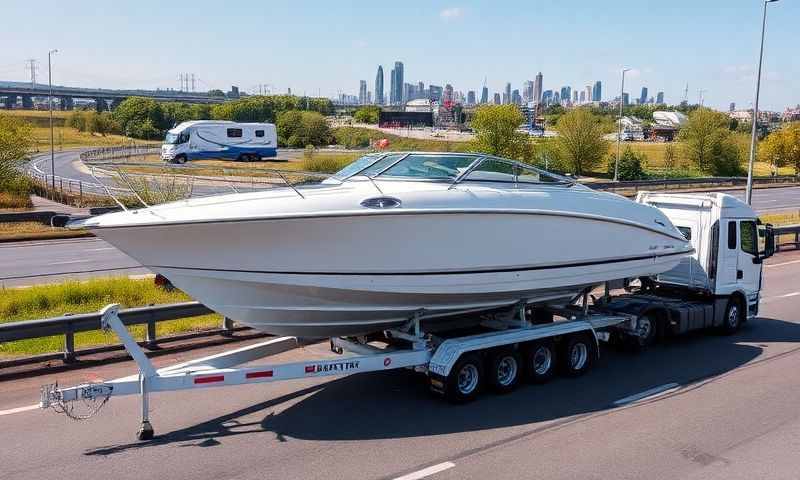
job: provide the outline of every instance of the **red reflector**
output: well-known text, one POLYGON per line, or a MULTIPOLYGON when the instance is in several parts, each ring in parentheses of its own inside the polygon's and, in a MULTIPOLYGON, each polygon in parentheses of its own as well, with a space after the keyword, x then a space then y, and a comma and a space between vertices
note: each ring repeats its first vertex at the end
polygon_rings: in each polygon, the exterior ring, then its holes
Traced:
POLYGON ((313 365, 308 365, 310 366, 305 366, 305 373, 314 373, 315 371, 315 366, 313 365))
POLYGON ((250 379, 251 378, 257 378, 272 377, 273 375, 273 371, 271 370, 267 370, 269 371, 250 372, 246 374, 246 378, 250 379))
POLYGON ((224 381, 224 375, 219 375, 215 376, 199 377, 194 379, 194 383, 197 384, 213 383, 218 382, 224 381))

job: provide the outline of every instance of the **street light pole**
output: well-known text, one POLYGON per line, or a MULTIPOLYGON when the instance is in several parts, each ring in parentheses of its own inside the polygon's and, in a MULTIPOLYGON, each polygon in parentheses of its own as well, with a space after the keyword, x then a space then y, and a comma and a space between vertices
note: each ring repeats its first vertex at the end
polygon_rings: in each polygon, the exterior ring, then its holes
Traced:
POLYGON ((624 87, 625 73, 631 69, 623 69, 622 71, 621 92, 619 100, 620 106, 620 110, 618 124, 617 149, 617 155, 615 165, 613 182, 618 182, 618 171, 621 154, 621 146, 622 124, 623 111, 624 99, 624 87))
POLYGON ((52 71, 51 58, 53 53, 57 53, 58 49, 53 49, 48 52, 48 70, 49 92, 48 100, 49 108, 49 117, 50 139, 50 155, 51 163, 52 185, 53 192, 55 192, 55 181, 54 158, 54 144, 53 121, 52 86, 52 71))
POLYGON ((756 152, 757 130, 759 97, 764 45, 765 32, 767 8, 767 4, 775 2, 779 0, 765 0, 763 7, 762 25, 761 40, 758 67, 756 83, 755 98, 753 108, 751 140, 746 191, 746 201, 749 206, 752 202, 752 188, 754 161, 756 152))

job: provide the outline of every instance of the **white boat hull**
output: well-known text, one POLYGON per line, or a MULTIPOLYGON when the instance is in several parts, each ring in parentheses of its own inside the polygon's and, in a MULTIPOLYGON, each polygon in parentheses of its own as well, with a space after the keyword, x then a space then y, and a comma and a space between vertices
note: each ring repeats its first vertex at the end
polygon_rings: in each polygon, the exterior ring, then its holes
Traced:
POLYGON ((94 232, 157 273, 161 273, 181 289, 219 313, 257 329, 276 334, 311 336, 355 335, 373 332, 405 322, 421 309, 431 314, 510 305, 522 299, 535 303, 571 297, 587 286, 613 279, 653 275, 669 270, 691 252, 686 242, 644 225, 589 215, 515 210, 484 209, 468 211, 424 211, 402 210, 281 218, 102 228, 94 232))

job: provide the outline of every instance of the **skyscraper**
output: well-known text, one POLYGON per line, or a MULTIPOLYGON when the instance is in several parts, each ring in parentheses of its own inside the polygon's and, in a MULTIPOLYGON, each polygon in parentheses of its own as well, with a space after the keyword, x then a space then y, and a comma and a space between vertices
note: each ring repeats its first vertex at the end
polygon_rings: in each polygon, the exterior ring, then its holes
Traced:
POLYGON ((659 91, 657 94, 656 101, 657 104, 664 104, 664 93, 663 91, 659 91))
POLYGON ((573 103, 576 104, 578 103, 579 97, 578 91, 577 89, 573 91, 573 103))
POLYGON ((443 90, 444 89, 440 86, 430 84, 429 87, 429 99, 432 101, 439 102, 442 100, 443 90))
POLYGON ((591 85, 587 85, 585 89, 585 100, 586 102, 590 102, 594 101, 593 96, 593 92, 592 87, 591 85))
POLYGON ((533 97, 532 101, 538 103, 542 102, 543 89, 543 77, 541 71, 535 77, 533 97))
POLYGON ((522 103, 522 99, 520 95, 520 93, 518 89, 514 89, 512 92, 511 97, 511 103, 516 105, 520 105, 522 103))
POLYGON ((474 105, 476 102, 476 96, 475 91, 471 90, 469 90, 467 94, 467 104, 470 105, 474 105))
POLYGON ((582 90, 583 91, 580 91, 579 101, 581 104, 586 103, 586 91, 582 90))
POLYGON ((534 97, 534 82, 529 80, 524 82, 522 96, 523 101, 527 103, 533 101, 534 97))
POLYGON ((563 86, 560 91, 560 102, 569 102, 571 98, 571 87, 567 86, 563 86))
POLYGON ((558 91, 554 91, 552 95, 552 100, 553 104, 560 104, 560 96, 558 91))
POLYGON ((542 93, 541 102, 541 103, 545 105, 549 105, 553 100, 553 91, 551 90, 547 90, 542 93))
POLYGON ((396 96, 395 98, 396 90, 396 72, 393 68, 390 73, 390 79, 389 100, 389 104, 393 106, 396 102, 396 96))
POLYGON ((603 101, 602 100, 602 84, 599 80, 595 82, 592 94, 592 101, 597 102, 603 101))
POLYGON ((375 82, 375 103, 379 105, 384 105, 384 75, 383 70, 381 65, 378 66, 375 82))
POLYGON ((497 105, 501 104, 501 97, 499 93, 494 93, 493 100, 494 100, 494 104, 497 105))
POLYGON ((623 105, 629 105, 630 101, 629 100, 629 95, 626 91, 624 94, 623 92, 623 105))
POLYGON ((639 99, 639 103, 642 104, 646 104, 648 99, 648 88, 646 87, 642 87, 641 94, 639 99))
POLYGON ((506 104, 511 102, 511 84, 507 81, 505 88, 505 90, 503 96, 503 103, 506 104))
POLYGON ((404 102, 403 92, 404 78, 404 66, 402 62, 396 61, 393 68, 394 76, 394 82, 393 87, 394 92, 394 97, 393 104, 403 104, 404 102))
POLYGON ((488 103, 488 87, 484 85, 482 88, 480 103, 484 104, 488 103))
POLYGON ((451 84, 446 84, 444 88, 443 97, 443 102, 453 102, 454 100, 453 88, 451 84))
POLYGON ((367 102, 367 84, 366 80, 360 80, 359 83, 359 90, 358 103, 361 105, 365 105, 367 102))

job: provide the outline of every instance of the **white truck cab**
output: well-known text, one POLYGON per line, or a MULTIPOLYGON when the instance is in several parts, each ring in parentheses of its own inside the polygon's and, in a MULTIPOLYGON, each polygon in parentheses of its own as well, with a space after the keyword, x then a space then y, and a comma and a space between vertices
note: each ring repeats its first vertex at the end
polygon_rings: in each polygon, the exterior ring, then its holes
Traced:
POLYGON ((674 269, 659 275, 654 280, 659 284, 681 287, 719 299, 736 298, 746 310, 746 318, 757 316, 762 277, 762 261, 774 253, 774 239, 770 225, 762 225, 755 211, 747 204, 730 195, 722 193, 678 194, 663 194, 648 192, 639 192, 636 202, 654 206, 663 212, 691 243, 695 250, 693 256, 684 260, 674 269))

